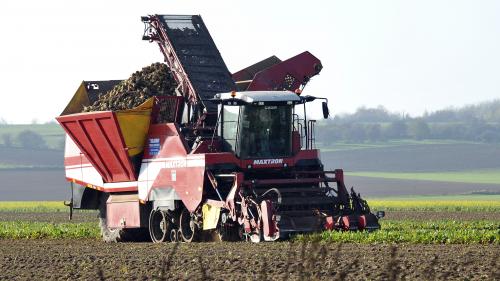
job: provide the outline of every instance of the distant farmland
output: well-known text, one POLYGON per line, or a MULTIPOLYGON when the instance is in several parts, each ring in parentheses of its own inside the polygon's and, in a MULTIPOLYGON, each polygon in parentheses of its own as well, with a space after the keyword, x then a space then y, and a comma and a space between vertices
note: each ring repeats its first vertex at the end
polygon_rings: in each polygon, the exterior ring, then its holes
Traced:
MULTIPOLYGON (((455 142, 438 144, 424 142, 420 144, 417 142, 413 144, 401 144, 383 145, 361 148, 354 146, 352 150, 341 144, 344 150, 325 152, 321 153, 323 163, 329 168, 342 168, 349 172, 403 172, 407 173, 426 172, 463 172, 488 169, 492 170, 496 169, 500 170, 500 144, 466 143, 459 143, 455 142)), ((331 148, 335 148, 334 144, 331 148)))
POLYGON ((18 134, 23 131, 29 130, 41 135, 49 148, 61 149, 63 147, 61 145, 64 140, 64 132, 62 128, 58 124, 54 123, 47 124, 20 124, 4 125, 0 125, 0 144, 4 144, 1 136, 5 134, 9 134, 13 139, 14 145, 18 145, 15 139, 18 134))
POLYGON ((409 141, 360 144, 341 144, 328 147, 326 152, 321 153, 323 162, 328 169, 343 168, 346 174, 346 185, 355 187, 364 196, 387 196, 427 194, 442 195, 476 193, 491 193, 500 194, 500 145, 479 143, 439 142, 425 141, 421 142, 409 141))
MULTIPOLYGON (((346 183, 349 187, 354 186, 358 192, 367 197, 388 196, 461 194, 483 192, 500 193, 500 144, 491 144, 451 141, 442 141, 426 140, 422 141, 406 140, 371 143, 340 143, 322 148, 321 157, 327 169, 344 168, 346 175, 346 183)), ((0 138, 0 200, 61 200, 69 198, 69 190, 64 178, 63 149, 54 149, 64 138, 63 132, 57 124, 44 124, 42 125, 0 125, 0 136, 5 133, 14 136, 24 130, 31 130, 40 134, 50 147, 46 149, 31 149, 21 148, 16 143, 14 147, 5 147, 0 138)))
POLYGON ((445 182, 473 183, 490 184, 500 184, 500 169, 496 169, 492 170, 472 170, 468 171, 446 172, 427 172, 415 173, 393 172, 352 172, 348 175, 392 179, 417 180, 421 181, 421 180, 445 182))

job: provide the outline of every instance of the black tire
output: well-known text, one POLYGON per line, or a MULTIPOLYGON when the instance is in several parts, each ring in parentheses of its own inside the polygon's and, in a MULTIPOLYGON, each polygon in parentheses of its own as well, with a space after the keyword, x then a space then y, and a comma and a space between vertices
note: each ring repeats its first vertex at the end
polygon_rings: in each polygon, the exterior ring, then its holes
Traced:
POLYGON ((222 213, 219 219, 219 222, 216 229, 213 232, 213 241, 222 242, 234 242, 243 240, 243 226, 238 225, 236 222, 228 222, 229 218, 227 213, 222 213))
POLYGON ((107 222, 105 217, 99 217, 99 223, 101 232, 101 236, 104 242, 109 243, 124 242, 129 240, 125 238, 126 236, 124 229, 111 229, 107 227, 107 222))
POLYGON ((102 193, 99 199, 99 224, 102 238, 104 242, 111 243, 120 242, 124 242, 126 234, 125 235, 124 229, 118 229, 120 228, 112 229, 107 227, 107 215, 106 202, 109 196, 108 194, 102 193))
POLYGON ((198 241, 199 234, 199 230, 192 220, 190 212, 185 208, 183 208, 180 215, 179 222, 179 239, 184 242, 191 242, 198 241))
POLYGON ((160 210, 151 210, 149 217, 149 234, 152 242, 157 243, 165 242, 171 240, 170 235, 171 230, 173 229, 172 224, 167 214, 160 210))

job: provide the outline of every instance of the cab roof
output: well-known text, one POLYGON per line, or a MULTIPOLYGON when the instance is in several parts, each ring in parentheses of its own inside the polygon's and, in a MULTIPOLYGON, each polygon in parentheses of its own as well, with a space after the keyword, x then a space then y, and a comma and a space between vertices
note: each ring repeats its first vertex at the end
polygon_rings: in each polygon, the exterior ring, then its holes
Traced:
POLYGON ((216 95, 215 98, 223 101, 232 100, 237 99, 235 100, 240 100, 246 103, 267 102, 285 102, 289 101, 294 102, 300 102, 301 98, 296 94, 290 91, 245 91, 241 92, 234 92, 234 97, 232 96, 232 92, 222 93, 216 95))

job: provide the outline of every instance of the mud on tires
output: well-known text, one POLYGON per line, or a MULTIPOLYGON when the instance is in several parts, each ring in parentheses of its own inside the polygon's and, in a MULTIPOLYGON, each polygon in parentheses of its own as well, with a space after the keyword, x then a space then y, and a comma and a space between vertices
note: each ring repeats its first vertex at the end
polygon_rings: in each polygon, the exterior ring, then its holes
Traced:
POLYGON ((115 228, 111 228, 107 227, 107 219, 106 202, 109 196, 109 195, 104 193, 100 196, 99 205, 99 224, 102 240, 107 243, 126 242, 144 242, 151 241, 149 236, 149 232, 147 228, 135 228, 131 229, 115 228))

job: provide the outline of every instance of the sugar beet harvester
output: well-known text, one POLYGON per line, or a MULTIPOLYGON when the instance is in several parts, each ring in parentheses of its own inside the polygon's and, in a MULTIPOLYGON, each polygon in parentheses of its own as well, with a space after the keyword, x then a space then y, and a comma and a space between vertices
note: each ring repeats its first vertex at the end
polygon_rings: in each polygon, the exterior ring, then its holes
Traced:
MULTIPOLYGON (((96 93, 108 90, 121 81, 84 81, 62 115, 57 119, 66 132, 65 164, 66 178, 71 183, 72 197, 70 207, 78 209, 98 209, 103 239, 107 241, 120 241, 149 238, 154 242, 173 241, 195 241, 209 237, 224 240, 272 241, 296 233, 305 233, 329 229, 348 230, 379 229, 378 217, 371 213, 367 204, 359 195, 346 189, 342 170, 325 171, 319 157, 319 151, 314 148, 314 120, 307 120, 306 103, 322 98, 300 95, 307 82, 321 71, 321 62, 307 51, 284 61, 273 56, 234 74, 230 74, 200 16, 154 15, 141 18, 146 28, 142 39, 157 43, 178 85, 175 96, 158 96, 131 110, 81 113, 83 106, 92 103, 96 98, 96 93)), ((328 106, 323 102, 323 114, 328 117, 328 106)))

